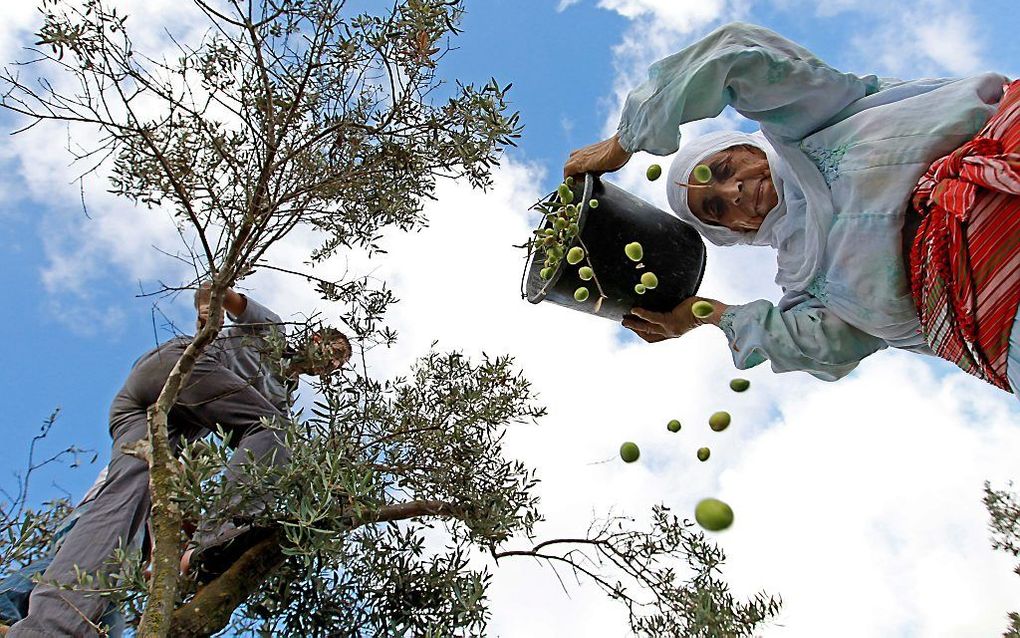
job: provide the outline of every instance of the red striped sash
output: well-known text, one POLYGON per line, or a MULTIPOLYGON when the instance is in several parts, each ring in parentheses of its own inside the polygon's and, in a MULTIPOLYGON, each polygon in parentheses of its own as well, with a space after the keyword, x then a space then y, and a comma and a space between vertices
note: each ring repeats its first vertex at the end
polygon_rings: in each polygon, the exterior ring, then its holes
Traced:
POLYGON ((1020 112, 1020 80, 1010 84, 996 113, 972 141, 932 164, 913 192, 912 202, 922 219, 911 250, 911 286, 925 339, 938 355, 955 363, 964 370, 1009 391, 1006 375, 1010 332, 1020 299, 1020 112))

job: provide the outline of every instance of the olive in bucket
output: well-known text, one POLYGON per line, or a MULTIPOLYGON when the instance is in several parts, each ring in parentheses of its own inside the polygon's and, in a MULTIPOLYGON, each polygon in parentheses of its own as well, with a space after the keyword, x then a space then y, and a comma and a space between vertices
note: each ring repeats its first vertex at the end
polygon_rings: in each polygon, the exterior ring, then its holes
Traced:
POLYGON ((661 312, 672 310, 679 302, 697 293, 704 271, 706 252, 702 238, 692 227, 671 214, 614 185, 587 173, 582 180, 569 178, 533 208, 541 213, 542 219, 528 244, 529 255, 522 282, 522 297, 535 304, 545 301, 619 322, 634 306, 661 312))

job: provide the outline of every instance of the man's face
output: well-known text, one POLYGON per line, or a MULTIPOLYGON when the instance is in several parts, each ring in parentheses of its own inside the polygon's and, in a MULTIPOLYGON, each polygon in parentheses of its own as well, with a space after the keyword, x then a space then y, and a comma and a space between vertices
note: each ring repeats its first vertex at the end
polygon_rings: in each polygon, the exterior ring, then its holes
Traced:
POLYGON ((339 369, 348 362, 352 354, 352 350, 349 340, 341 334, 336 333, 324 337, 318 333, 314 333, 311 338, 314 348, 313 357, 302 372, 308 374, 321 376, 329 374, 339 369))
POLYGON ((712 173, 712 179, 706 184, 689 188, 687 193, 690 209, 698 219, 708 224, 722 226, 740 232, 757 231, 766 215, 778 204, 778 196, 771 178, 771 170, 764 152, 754 146, 733 146, 706 157, 701 163, 708 165, 712 173))

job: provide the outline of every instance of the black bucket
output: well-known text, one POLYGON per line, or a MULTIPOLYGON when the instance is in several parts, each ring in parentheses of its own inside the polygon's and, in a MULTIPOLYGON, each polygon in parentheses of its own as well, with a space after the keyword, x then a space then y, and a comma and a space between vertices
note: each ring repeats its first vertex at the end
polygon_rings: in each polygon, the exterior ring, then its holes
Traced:
MULTIPOLYGON (((587 260, 571 266, 563 258, 548 281, 538 276, 544 266, 545 252, 539 248, 530 254, 524 275, 522 296, 532 303, 546 301, 619 322, 634 306, 662 312, 671 310, 683 300, 694 295, 700 286, 706 263, 706 250, 702 239, 695 229, 681 220, 622 189, 587 173, 582 184, 579 180, 573 185, 574 199, 580 210, 578 220, 579 236, 573 239, 570 246, 584 246, 587 260), (638 294, 634 289, 644 272, 653 272, 659 281, 657 287, 638 294), (639 242, 643 248, 642 267, 627 257, 623 248, 630 242, 639 242), (578 276, 578 268, 590 263, 596 279, 585 281, 578 276), (580 286, 588 287, 591 296, 584 302, 575 301, 574 292, 580 286), (588 203, 593 199, 598 200, 598 207, 592 210, 588 203)), ((553 219, 543 216, 541 228, 551 227, 553 219)), ((554 192, 546 201, 554 201, 557 196, 554 192)))

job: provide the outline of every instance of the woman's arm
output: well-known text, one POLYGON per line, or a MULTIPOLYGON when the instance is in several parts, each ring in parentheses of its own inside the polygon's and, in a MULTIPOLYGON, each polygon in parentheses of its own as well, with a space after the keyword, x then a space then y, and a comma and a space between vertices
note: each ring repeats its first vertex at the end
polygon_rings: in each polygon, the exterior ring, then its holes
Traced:
POLYGON ((650 66, 648 80, 630 93, 625 104, 617 135, 621 148, 629 153, 641 150, 661 155, 670 154, 678 149, 680 124, 717 116, 728 104, 746 117, 758 121, 764 129, 784 139, 799 140, 815 130, 853 102, 879 90, 880 82, 876 76, 860 77, 833 69, 802 47, 767 29, 743 23, 732 23, 719 28, 698 42, 650 66))
POLYGON ((721 314, 718 324, 726 335, 735 366, 739 369, 747 369, 768 360, 774 372, 805 371, 822 380, 834 381, 850 373, 862 359, 888 346, 883 340, 864 332, 840 319, 815 298, 805 294, 801 302, 782 310, 766 300, 758 300, 748 304, 731 306, 721 314))
POLYGON ((815 298, 805 294, 798 296, 804 300, 783 311, 764 299, 741 305, 728 305, 716 300, 699 297, 687 298, 669 313, 659 313, 636 308, 632 310, 634 316, 625 318, 622 324, 650 344, 680 336, 700 325, 710 324, 718 326, 726 333, 735 366, 739 369, 746 369, 770 360, 774 372, 805 371, 822 380, 833 381, 849 374, 863 358, 886 347, 885 342, 854 327, 838 318, 815 298), (712 314, 700 319, 692 314, 692 306, 696 301, 707 301, 713 305, 712 314))

